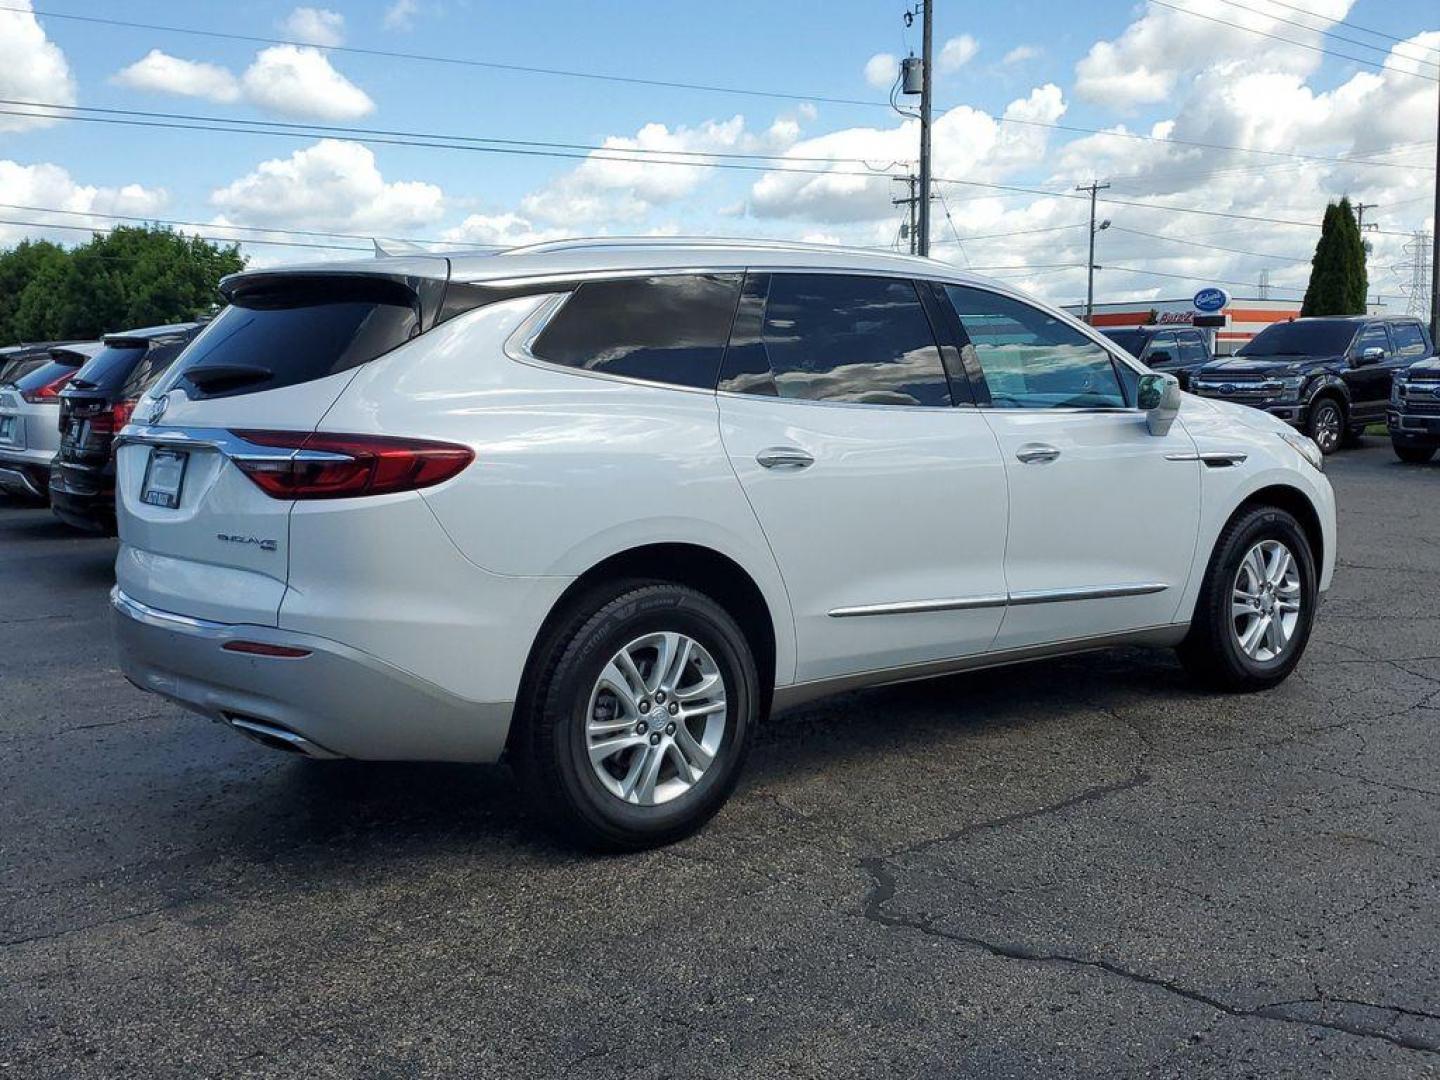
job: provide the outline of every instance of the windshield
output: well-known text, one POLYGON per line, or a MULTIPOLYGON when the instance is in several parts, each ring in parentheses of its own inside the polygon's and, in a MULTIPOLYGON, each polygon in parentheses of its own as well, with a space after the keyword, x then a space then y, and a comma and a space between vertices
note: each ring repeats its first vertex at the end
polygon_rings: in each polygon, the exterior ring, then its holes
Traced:
POLYGON ((1302 355, 1339 355, 1347 351, 1359 324, 1351 321, 1331 320, 1300 321, 1271 324, 1238 351, 1237 355, 1260 357, 1302 355))
POLYGON ((1137 330, 1107 330, 1104 335, 1134 356, 1139 357, 1145 347, 1148 337, 1144 332, 1137 330))

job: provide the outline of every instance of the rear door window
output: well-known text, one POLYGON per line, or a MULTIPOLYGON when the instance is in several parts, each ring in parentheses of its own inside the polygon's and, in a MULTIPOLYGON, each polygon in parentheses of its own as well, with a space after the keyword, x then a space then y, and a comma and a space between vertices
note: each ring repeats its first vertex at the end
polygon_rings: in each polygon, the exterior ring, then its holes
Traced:
POLYGON ((1197 330, 1179 335, 1179 363, 1186 365, 1200 364, 1208 360, 1209 356, 1203 337, 1197 330))
POLYGON ((950 387, 932 327, 913 281, 908 279, 836 274, 775 273, 747 278, 747 314, 737 324, 721 388, 731 391, 813 401, 910 406, 949 406, 952 402, 950 387))
POLYGON ((1428 348, 1424 332, 1418 323, 1400 322, 1392 325, 1392 331, 1398 356, 1402 359, 1411 360, 1426 356, 1428 348))
POLYGON ((160 385, 165 391, 180 386, 191 399, 216 398, 282 388, 311 381, 362 365, 400 346, 421 332, 420 302, 413 291, 403 283, 375 276, 309 278, 299 274, 268 281, 261 288, 237 291, 229 305, 189 344, 160 385))
POLYGON ((531 344, 530 353, 545 362, 582 370, 692 388, 714 389, 738 301, 742 274, 681 274, 583 283, 531 344))

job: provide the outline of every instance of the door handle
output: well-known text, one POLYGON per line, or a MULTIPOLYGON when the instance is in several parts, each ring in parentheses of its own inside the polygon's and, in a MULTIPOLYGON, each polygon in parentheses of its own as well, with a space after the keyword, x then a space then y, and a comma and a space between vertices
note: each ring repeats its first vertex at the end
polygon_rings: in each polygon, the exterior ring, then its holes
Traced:
POLYGON ((798 448, 781 446, 763 449, 757 453, 756 460, 765 469, 802 469, 814 464, 814 458, 808 453, 798 448))
POLYGON ((1031 444, 1020 449, 1016 455, 1021 462, 1029 464, 1034 463, 1047 463, 1056 460, 1060 455, 1060 450, 1052 446, 1041 444, 1031 444))

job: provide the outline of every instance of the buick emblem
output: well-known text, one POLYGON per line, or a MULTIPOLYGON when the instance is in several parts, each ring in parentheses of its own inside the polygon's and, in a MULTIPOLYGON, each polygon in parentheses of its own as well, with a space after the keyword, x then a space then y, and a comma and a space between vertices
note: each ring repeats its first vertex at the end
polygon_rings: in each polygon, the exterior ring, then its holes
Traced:
POLYGON ((162 418, 168 407, 169 395, 165 394, 156 399, 148 415, 147 423, 152 425, 158 423, 162 418))

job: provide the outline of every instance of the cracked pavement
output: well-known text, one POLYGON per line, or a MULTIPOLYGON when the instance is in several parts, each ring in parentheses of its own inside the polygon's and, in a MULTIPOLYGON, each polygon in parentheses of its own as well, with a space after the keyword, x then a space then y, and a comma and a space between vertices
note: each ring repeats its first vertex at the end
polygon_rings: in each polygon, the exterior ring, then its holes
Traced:
POLYGON ((778 716, 763 730, 740 791, 703 834, 666 850, 622 858, 588 858, 556 847, 536 829, 504 768, 301 762, 276 755, 130 688, 116 672, 106 602, 114 544, 69 533, 42 511, 0 506, 0 1076, 549 1076, 1440 1077, 1440 747, 1440 467, 1401 467, 1375 438, 1328 463, 1341 505, 1341 564, 1305 661, 1286 685, 1260 696, 1198 694, 1168 654, 1124 650, 845 696, 778 716))

